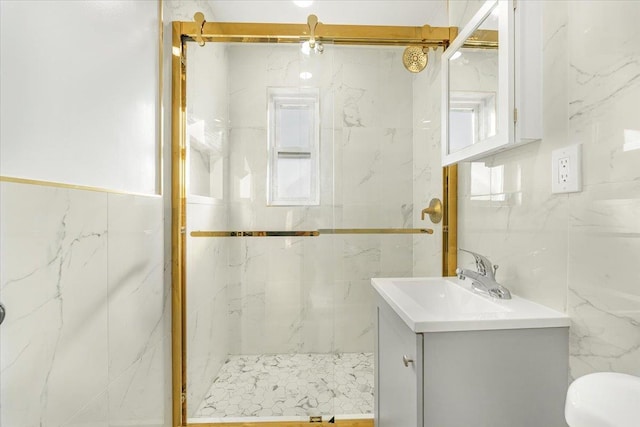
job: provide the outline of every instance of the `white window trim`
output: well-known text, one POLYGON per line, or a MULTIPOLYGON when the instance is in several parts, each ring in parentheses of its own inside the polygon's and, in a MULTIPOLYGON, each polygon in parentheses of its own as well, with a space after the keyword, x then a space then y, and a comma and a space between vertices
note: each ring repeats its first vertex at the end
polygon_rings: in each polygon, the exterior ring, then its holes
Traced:
POLYGON ((319 175, 320 165, 319 159, 320 133, 320 121, 319 90, 315 88, 268 88, 268 161, 267 184, 267 206, 301 206, 320 205, 320 179, 319 175), (310 105, 312 112, 311 139, 309 147, 290 147, 280 148, 276 139, 276 115, 279 105, 310 105), (311 158, 310 185, 310 198, 285 198, 279 195, 277 186, 278 178, 278 162, 279 158, 311 158))

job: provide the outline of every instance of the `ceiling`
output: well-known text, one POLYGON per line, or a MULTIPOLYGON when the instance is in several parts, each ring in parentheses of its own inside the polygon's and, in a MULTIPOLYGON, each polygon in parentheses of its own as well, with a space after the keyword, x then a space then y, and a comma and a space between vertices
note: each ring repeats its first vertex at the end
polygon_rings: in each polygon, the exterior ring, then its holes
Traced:
POLYGON ((421 26, 427 24, 434 26, 448 26, 447 0, 317 0, 304 2, 287 0, 207 0, 215 14, 214 20, 222 22, 258 22, 281 23, 306 23, 308 15, 315 14, 321 23, 330 24, 380 25, 421 26), (312 3, 305 7, 298 6, 294 3, 312 3))

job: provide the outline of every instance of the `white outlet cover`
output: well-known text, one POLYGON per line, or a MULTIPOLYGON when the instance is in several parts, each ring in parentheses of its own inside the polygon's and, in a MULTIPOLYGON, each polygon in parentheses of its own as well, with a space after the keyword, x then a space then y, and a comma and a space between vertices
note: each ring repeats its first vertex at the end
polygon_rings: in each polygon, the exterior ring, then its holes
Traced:
POLYGON ((582 162, 581 143, 554 150, 552 153, 552 174, 551 179, 552 189, 552 193, 565 193, 578 192, 582 191, 582 162), (567 165, 566 170, 560 165, 562 160, 567 165))

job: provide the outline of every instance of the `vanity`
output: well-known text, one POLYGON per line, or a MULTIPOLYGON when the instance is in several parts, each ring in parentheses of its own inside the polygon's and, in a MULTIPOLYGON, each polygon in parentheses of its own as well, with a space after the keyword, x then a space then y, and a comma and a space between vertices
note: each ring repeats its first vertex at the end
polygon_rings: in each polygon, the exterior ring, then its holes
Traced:
POLYGON ((470 283, 456 278, 376 278, 371 281, 376 292, 375 391, 375 427, 544 427, 566 426, 564 419, 564 405, 568 384, 568 344, 569 318, 564 314, 514 295, 511 300, 500 300, 479 294, 472 289, 470 283))

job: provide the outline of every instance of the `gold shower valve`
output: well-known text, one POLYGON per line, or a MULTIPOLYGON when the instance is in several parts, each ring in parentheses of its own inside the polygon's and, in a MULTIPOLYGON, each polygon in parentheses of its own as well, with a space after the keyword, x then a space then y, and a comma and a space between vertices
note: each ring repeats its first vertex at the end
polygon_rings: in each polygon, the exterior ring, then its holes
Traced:
POLYGON ((438 223, 442 220, 443 216, 443 206, 441 201, 437 198, 433 198, 430 202, 429 206, 421 211, 421 218, 423 221, 428 213, 430 220, 434 223, 438 223))

